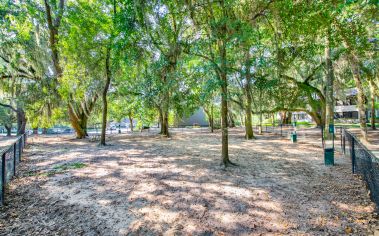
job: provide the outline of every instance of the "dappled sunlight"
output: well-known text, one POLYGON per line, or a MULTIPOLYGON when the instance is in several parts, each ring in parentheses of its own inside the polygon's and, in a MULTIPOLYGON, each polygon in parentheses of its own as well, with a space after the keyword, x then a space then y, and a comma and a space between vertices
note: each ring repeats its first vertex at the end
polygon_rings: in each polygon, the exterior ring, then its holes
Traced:
MULTIPOLYGON (((222 232, 228 235, 251 234, 295 234, 299 232, 314 234, 327 230, 337 232, 348 224, 358 231, 364 231, 367 222, 356 221, 353 226, 343 216, 333 217, 348 212, 353 215, 369 214, 374 210, 368 202, 355 199, 353 204, 342 196, 349 194, 350 189, 361 183, 350 175, 348 160, 339 157, 335 170, 323 166, 319 147, 305 143, 292 144, 286 139, 279 139, 273 136, 261 136, 255 140, 244 141, 241 131, 234 130, 231 140, 230 153, 232 160, 238 163, 239 167, 224 169, 220 167, 219 134, 189 132, 175 133, 170 141, 165 140, 152 134, 123 135, 113 139, 107 147, 98 147, 91 144, 86 149, 82 144, 85 140, 75 142, 71 140, 52 145, 52 137, 46 143, 43 138, 30 147, 28 160, 32 161, 36 173, 50 173, 53 167, 69 163, 84 163, 83 167, 76 169, 69 169, 38 178, 31 175, 30 180, 43 182, 39 193, 56 202, 64 209, 68 206, 93 212, 91 216, 83 213, 90 221, 99 222, 104 229, 111 228, 115 234, 126 234, 132 232, 139 234, 162 234, 166 232, 182 232, 196 235, 211 232, 222 232)), ((358 196, 366 196, 362 187, 358 196)))

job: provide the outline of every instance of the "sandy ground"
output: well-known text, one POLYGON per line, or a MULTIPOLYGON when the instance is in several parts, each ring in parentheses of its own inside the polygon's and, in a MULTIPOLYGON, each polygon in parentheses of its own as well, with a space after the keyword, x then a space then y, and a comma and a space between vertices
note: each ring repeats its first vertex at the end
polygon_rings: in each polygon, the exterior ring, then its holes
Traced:
POLYGON ((378 158, 379 158, 379 129, 373 130, 369 128, 368 127, 367 134, 367 140, 364 140, 361 135, 360 129, 356 128, 354 129, 349 129, 349 131, 350 131, 360 138, 360 140, 371 152, 373 154, 378 158))
POLYGON ((13 142, 17 140, 17 137, 15 136, 8 137, 6 136, 0 136, 0 150, 3 150, 9 147, 9 145, 13 143, 13 142))
POLYGON ((220 165, 220 133, 209 133, 182 129, 174 133, 171 139, 167 140, 151 132, 131 135, 119 135, 108 142, 112 146, 101 147, 87 140, 75 140, 68 136, 32 138, 16 179, 11 184, 7 192, 5 206, 0 209, 0 235, 347 235, 369 235, 377 223, 377 217, 364 184, 358 177, 351 174, 349 159, 336 155, 336 166, 326 167, 323 163, 323 154, 316 136, 299 134, 299 143, 293 144, 288 139, 270 135, 258 136, 256 140, 244 141, 242 129, 230 130, 230 159, 240 165, 225 170, 220 165), (68 163, 85 163, 84 167, 73 169, 56 169, 68 163))

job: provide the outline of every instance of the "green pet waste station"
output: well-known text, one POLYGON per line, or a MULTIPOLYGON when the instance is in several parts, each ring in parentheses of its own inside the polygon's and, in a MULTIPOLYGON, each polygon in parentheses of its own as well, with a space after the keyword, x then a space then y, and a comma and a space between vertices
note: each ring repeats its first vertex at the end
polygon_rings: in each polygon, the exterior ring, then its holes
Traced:
POLYGON ((324 147, 324 164, 327 166, 333 166, 334 164, 334 125, 329 125, 329 129, 328 130, 331 135, 332 133, 332 147, 324 147))
POLYGON ((295 143, 297 142, 297 138, 296 125, 296 120, 295 120, 292 125, 293 125, 294 131, 293 130, 290 134, 290 140, 293 142, 291 143, 295 143))
POLYGON ((290 136, 292 142, 295 143, 297 142, 297 135, 296 131, 294 132, 292 132, 290 136))

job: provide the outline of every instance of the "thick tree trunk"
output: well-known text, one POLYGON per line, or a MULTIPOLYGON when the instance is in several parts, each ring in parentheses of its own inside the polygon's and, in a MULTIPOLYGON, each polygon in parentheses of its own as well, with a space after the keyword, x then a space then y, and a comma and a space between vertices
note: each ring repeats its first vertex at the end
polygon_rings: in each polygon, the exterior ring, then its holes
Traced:
POLYGON ((11 132, 12 126, 10 125, 4 125, 5 129, 6 129, 7 135, 6 136, 10 137, 11 136, 11 132))
POLYGON ((327 43, 327 45, 325 49, 326 71, 327 69, 326 78, 325 99, 325 130, 324 134, 327 139, 331 139, 333 137, 332 136, 329 132, 329 125, 334 125, 334 98, 333 93, 334 75, 333 66, 331 58, 331 50, 329 46, 330 43, 328 38, 327 43))
POLYGON ((349 57, 349 61, 350 63, 353 76, 356 86, 358 92, 357 95, 358 101, 359 121, 361 130, 361 134, 364 140, 367 140, 367 133, 366 116, 365 97, 361 79, 359 67, 358 60, 355 55, 350 54, 349 57))
POLYGON ((376 126, 375 121, 376 123, 375 105, 375 88, 373 83, 374 83, 371 79, 370 81, 370 89, 371 95, 370 93, 371 97, 371 128, 372 130, 376 130, 376 126))
POLYGON ((71 105, 69 105, 68 108, 68 112, 71 125, 75 131, 76 133, 76 138, 81 139, 85 138, 86 136, 86 127, 83 127, 83 124, 87 122, 83 122, 83 115, 79 115, 81 116, 79 117, 75 114, 71 105))
POLYGON ((312 118, 315 122, 317 126, 318 127, 322 127, 323 125, 322 120, 320 116, 317 112, 308 112, 308 113, 312 118))
POLYGON ((17 120, 17 135, 21 135, 25 133, 27 119, 26 116, 24 109, 20 107, 18 107, 16 112, 17 120))
POLYGON ((68 112, 69 118, 71 125, 75 131, 76 132, 76 136, 78 139, 82 139, 88 136, 87 129, 87 125, 88 117, 92 111, 98 97, 97 93, 91 98, 93 99, 84 99, 86 100, 81 103, 83 105, 79 106, 75 106, 77 105, 72 101, 68 103, 68 112))
POLYGON ((111 80, 110 61, 110 48, 107 49, 105 68, 106 72, 106 81, 105 86, 103 90, 102 97, 103 104, 102 121, 102 127, 101 134, 100 145, 106 145, 106 140, 105 142, 106 134, 107 116, 108 106, 107 99, 107 95, 109 88, 111 80))
POLYGON ((166 137, 169 137, 169 130, 168 115, 168 111, 166 111, 163 113, 163 117, 162 130, 161 128, 162 132, 162 135, 166 137))

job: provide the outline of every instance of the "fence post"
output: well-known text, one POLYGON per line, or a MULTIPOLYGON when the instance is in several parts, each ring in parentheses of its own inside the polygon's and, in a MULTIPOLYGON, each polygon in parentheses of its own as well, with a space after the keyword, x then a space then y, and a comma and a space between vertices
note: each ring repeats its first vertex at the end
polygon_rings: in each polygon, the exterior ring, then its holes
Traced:
POLYGON ((17 175, 16 174, 16 143, 19 141, 16 141, 13 145, 13 158, 14 156, 13 161, 14 162, 13 165, 14 163, 13 168, 13 176, 17 175))
POLYGON ((346 152, 346 134, 344 129, 343 131, 343 153, 345 156, 346 152))
POLYGON ((19 159, 18 160, 20 163, 21 159, 22 147, 23 137, 21 137, 21 138, 18 142, 19 155, 19 159))
POLYGON ((1 204, 5 203, 4 202, 5 191, 6 179, 6 171, 5 166, 6 168, 5 161, 6 153, 5 151, 2 155, 2 163, 1 167, 2 173, 1 172, 2 180, 1 178, 2 183, 1 196, 1 204))
POLYGON ((355 140, 353 136, 351 136, 351 152, 352 168, 352 172, 354 175, 355 171, 355 140))
POLYGON ((323 149, 325 149, 324 136, 324 129, 322 125, 321 126, 321 131, 322 141, 322 145, 323 149))
POLYGON ((280 135, 282 138, 282 123, 280 126, 280 135))

